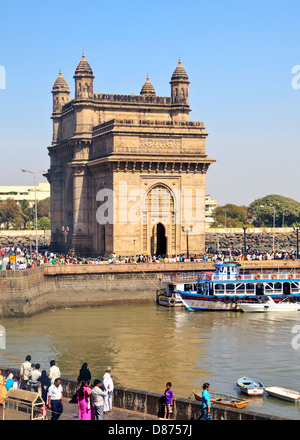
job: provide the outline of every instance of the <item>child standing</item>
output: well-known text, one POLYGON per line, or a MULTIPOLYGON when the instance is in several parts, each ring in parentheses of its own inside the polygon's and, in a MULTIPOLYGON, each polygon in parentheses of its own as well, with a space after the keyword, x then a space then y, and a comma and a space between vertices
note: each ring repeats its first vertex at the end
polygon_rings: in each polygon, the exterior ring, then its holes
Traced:
POLYGON ((173 411, 173 399, 174 397, 173 392, 171 388, 173 383, 169 382, 166 385, 166 389, 164 393, 165 397, 165 403, 164 401, 165 411, 164 416, 165 420, 166 418, 170 419, 170 417, 173 411))

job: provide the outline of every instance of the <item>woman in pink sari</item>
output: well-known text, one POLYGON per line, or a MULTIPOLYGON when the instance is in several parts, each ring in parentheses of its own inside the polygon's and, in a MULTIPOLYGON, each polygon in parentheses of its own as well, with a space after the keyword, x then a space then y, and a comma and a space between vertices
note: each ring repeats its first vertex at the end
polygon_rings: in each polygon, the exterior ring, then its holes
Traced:
POLYGON ((82 381, 78 389, 78 404, 79 420, 95 420, 94 407, 91 401, 91 390, 90 381, 85 381, 87 382, 82 381))

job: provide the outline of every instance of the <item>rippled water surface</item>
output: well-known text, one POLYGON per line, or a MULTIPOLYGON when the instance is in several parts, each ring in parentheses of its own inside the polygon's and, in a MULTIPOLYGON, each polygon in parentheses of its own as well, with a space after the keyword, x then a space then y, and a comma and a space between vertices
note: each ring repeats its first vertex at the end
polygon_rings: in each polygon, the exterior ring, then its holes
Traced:
MULTIPOLYGON (((297 348, 297 335, 292 332, 294 327, 300 324, 300 312, 269 314, 249 314, 230 312, 198 312, 190 313, 183 309, 169 309, 153 304, 149 305, 107 306, 95 308, 81 308, 53 310, 29 318, 9 319, 2 319, 0 323, 6 327, 6 350, 0 350, 0 365, 7 367, 19 367, 27 354, 31 354, 33 362, 39 362, 42 369, 48 369, 50 360, 55 358, 63 376, 76 378, 83 362, 87 362, 91 371, 93 379, 102 377, 105 367, 111 364, 113 377, 116 384, 137 389, 162 393, 168 380, 172 382, 175 396, 188 398, 194 389, 200 390, 204 381, 210 382, 212 391, 243 397, 236 385, 237 379, 242 376, 249 376, 259 379, 266 386, 280 386, 300 391, 300 373, 299 368, 300 352, 297 348), (292 345, 293 337, 296 347, 292 345)), ((250 397, 249 410, 298 419, 300 415, 300 405, 282 401, 266 395, 262 397, 250 397)))

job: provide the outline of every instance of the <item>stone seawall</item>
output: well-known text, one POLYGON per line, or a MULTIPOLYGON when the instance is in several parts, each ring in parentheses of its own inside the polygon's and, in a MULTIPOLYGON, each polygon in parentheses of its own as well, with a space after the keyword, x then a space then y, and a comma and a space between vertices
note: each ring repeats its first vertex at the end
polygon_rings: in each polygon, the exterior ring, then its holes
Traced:
MULTIPOLYGON (((232 229, 229 228, 225 229, 207 229, 205 232, 205 245, 215 250, 218 249, 234 249, 232 248, 244 249, 244 233, 243 229, 232 229)), ((273 228, 248 228, 246 231, 246 245, 252 249, 265 250, 271 251, 273 247, 273 228)), ((276 250, 285 250, 289 251, 291 248, 296 249, 297 243, 296 233, 293 230, 293 228, 274 228, 274 241, 276 250)))
MULTIPOLYGON (((30 245, 35 248, 36 238, 36 234, 35 230, 0 230, 0 247, 13 246, 26 246, 30 247, 30 245)), ((38 230, 38 244, 40 247, 49 246, 51 241, 51 231, 49 230, 43 231, 45 230, 38 230)))
MULTIPOLYGON (((155 393, 116 386, 113 395, 113 407, 141 413, 145 415, 150 415, 159 417, 163 417, 162 395, 155 393)), ((226 408, 219 405, 212 405, 212 420, 289 420, 289 419, 251 411, 246 409, 226 408)), ((202 403, 193 399, 175 398, 173 411, 172 420, 199 420, 202 413, 202 403)), ((75 380, 61 377, 64 397, 69 399, 76 404, 75 396, 79 383, 75 380)), ((11 368, 13 374, 19 375, 19 370, 11 368)))
MULTIPOLYGON (((0 271, 0 317, 16 317, 29 316, 51 308, 86 306, 98 306, 107 304, 155 302, 156 298, 156 290, 164 287, 162 283, 162 275, 170 273, 188 273, 206 271, 210 271, 214 269, 213 263, 200 261, 191 263, 124 264, 76 265, 67 266, 46 264, 40 267, 21 271, 0 271)), ((295 270, 300 271, 300 261, 284 260, 276 260, 274 261, 261 261, 242 262, 241 267, 246 268, 253 272, 267 270, 295 270)))

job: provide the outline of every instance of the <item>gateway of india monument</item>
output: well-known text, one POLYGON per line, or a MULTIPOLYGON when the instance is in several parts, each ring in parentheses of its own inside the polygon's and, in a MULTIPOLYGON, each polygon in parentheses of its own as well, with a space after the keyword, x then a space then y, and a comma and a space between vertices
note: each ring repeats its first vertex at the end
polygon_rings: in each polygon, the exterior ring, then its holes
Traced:
POLYGON ((158 97, 148 77, 139 94, 120 95, 116 94, 95 93, 93 86, 94 74, 84 54, 75 71, 75 97, 69 100, 70 91, 61 71, 53 86, 53 135, 52 144, 48 148, 50 159, 50 167, 46 175, 51 187, 51 221, 52 247, 58 251, 88 257, 115 255, 130 256, 135 254, 172 256, 187 252, 187 242, 190 254, 204 252, 205 232, 204 228, 206 175, 209 165, 216 161, 206 156, 206 143, 207 133, 203 122, 189 122, 189 78, 180 60, 171 77, 171 97, 158 97))

